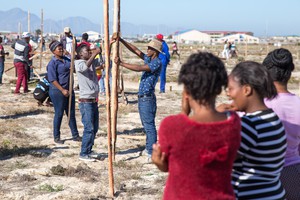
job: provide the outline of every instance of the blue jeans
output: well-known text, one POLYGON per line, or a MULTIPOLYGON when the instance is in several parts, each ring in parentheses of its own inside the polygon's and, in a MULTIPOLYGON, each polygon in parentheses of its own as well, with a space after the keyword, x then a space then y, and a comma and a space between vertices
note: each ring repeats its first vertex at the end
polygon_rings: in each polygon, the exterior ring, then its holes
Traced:
POLYGON ((82 117, 82 122, 84 126, 84 129, 82 139, 82 144, 81 149, 80 156, 85 156, 91 153, 94 142, 95 136, 98 130, 99 126, 99 117, 98 104, 96 103, 91 103, 87 102, 89 103, 81 103, 80 102, 79 107, 82 117))
MULTIPOLYGON (((55 112, 53 124, 53 135, 55 140, 56 138, 60 139, 60 133, 61 135, 60 129, 63 116, 64 112, 65 112, 68 117, 68 111, 69 97, 65 97, 61 92, 61 91, 51 84, 50 83, 49 94, 49 95, 52 101, 54 108, 55 112)), ((75 96, 74 91, 72 94, 71 109, 69 126, 72 134, 72 137, 75 138, 79 136, 75 116, 75 96)))
MULTIPOLYGON (((99 92, 101 93, 105 93, 106 89, 105 91, 105 79, 106 75, 105 72, 106 74, 105 70, 103 70, 102 75, 99 81, 99 92)), ((110 89, 111 89, 112 81, 112 75, 110 72, 109 77, 110 75, 109 80, 110 89)))
POLYGON ((157 133, 155 123, 155 119, 157 107, 156 102, 156 98, 155 94, 150 95, 152 96, 140 97, 138 99, 138 107, 141 121, 146 133, 146 148, 148 155, 152 155, 153 146, 157 141, 157 133))
POLYGON ((160 74, 160 92, 165 92, 166 78, 166 73, 167 65, 162 65, 161 71, 160 74))
POLYGON ((2 84, 2 78, 4 71, 4 62, 1 62, 0 60, 0 84, 2 84))

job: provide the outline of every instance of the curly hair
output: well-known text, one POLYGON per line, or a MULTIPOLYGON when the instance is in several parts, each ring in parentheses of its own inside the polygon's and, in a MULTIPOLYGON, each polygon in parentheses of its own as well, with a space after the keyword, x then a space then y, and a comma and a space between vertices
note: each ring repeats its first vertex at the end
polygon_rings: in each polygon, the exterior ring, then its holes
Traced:
POLYGON ((180 71, 178 80, 179 84, 183 84, 188 94, 189 94, 197 101, 202 104, 208 104, 215 100, 216 96, 222 92, 222 88, 227 86, 228 79, 226 70, 224 65, 222 61, 217 57, 210 53, 204 52, 197 52, 199 53, 192 54, 182 66, 180 71))
POLYGON ((277 96, 277 92, 272 79, 265 66, 256 62, 250 61, 246 61, 238 64, 232 71, 230 75, 231 76, 235 78, 240 84, 241 85, 248 85, 257 92, 261 99, 265 98, 272 99, 277 96))
POLYGON ((270 74, 273 79, 273 81, 276 81, 281 82, 286 84, 290 78, 291 74, 294 69, 293 57, 289 50, 282 48, 278 48, 280 49, 276 49, 268 54, 264 60, 262 65, 266 66, 270 74))

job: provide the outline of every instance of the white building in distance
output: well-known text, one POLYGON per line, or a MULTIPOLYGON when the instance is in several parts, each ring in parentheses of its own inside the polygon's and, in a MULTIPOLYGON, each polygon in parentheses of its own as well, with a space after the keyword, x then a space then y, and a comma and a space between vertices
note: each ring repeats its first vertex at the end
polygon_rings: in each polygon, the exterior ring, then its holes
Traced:
POLYGON ((258 44, 260 40, 259 39, 258 37, 250 36, 252 35, 242 34, 235 34, 231 35, 228 35, 224 37, 218 38, 212 40, 212 43, 224 43, 226 41, 230 42, 234 41, 236 43, 243 43, 254 44, 258 44))
POLYGON ((192 44, 197 43, 202 43, 207 44, 211 43, 211 36, 205 33, 203 33, 197 30, 193 29, 194 30, 189 30, 177 32, 173 35, 173 40, 177 42, 178 43, 192 44))

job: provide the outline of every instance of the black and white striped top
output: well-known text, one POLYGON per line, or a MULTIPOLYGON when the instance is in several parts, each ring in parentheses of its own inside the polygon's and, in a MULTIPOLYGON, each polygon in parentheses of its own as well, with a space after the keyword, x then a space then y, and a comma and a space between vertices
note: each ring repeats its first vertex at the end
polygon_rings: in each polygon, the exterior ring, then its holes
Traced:
POLYGON ((238 156, 234 164, 232 176, 232 183, 237 199, 266 199, 270 200, 283 199, 285 198, 285 192, 279 179, 284 163, 284 158, 286 150, 286 138, 284 128, 278 116, 274 113, 272 109, 262 111, 258 111, 253 113, 249 113, 242 117, 242 139, 240 148, 238 152, 238 156))

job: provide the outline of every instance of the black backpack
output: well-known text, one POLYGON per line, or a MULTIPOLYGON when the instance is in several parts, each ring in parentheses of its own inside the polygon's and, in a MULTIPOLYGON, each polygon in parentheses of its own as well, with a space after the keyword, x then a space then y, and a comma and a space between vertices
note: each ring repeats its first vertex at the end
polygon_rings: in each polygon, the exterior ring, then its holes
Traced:
POLYGON ((41 102, 44 102, 45 101, 48 96, 49 98, 49 88, 50 84, 47 78, 47 76, 43 78, 41 78, 43 79, 39 81, 36 86, 35 90, 33 92, 33 97, 37 100, 41 102))

